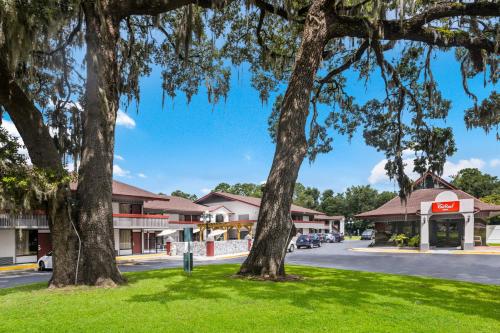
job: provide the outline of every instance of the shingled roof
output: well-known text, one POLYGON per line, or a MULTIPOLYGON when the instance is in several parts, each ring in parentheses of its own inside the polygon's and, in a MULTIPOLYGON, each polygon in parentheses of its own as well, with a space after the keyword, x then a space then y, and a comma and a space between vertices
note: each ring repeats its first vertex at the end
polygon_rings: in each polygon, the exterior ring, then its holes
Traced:
POLYGON ((145 209, 155 210, 159 210, 171 213, 181 213, 200 214, 207 210, 208 207, 194 203, 191 200, 180 197, 174 196, 161 196, 164 198, 169 200, 167 201, 163 200, 159 200, 149 201, 144 204, 145 209))
MULTIPOLYGON (((252 205, 260 208, 261 202, 261 198, 252 197, 240 195, 232 194, 224 192, 212 192, 195 201, 197 203, 201 203, 206 199, 212 196, 218 196, 226 199, 238 201, 252 205)), ((292 204, 291 211, 292 212, 309 214, 318 215, 324 215, 324 213, 314 210, 296 205, 292 204)))
MULTIPOLYGON (((164 201, 168 201, 169 199, 162 196, 139 188, 128 184, 113 180, 112 187, 112 194, 115 196, 124 196, 138 198, 146 200, 155 200, 153 199, 164 201)), ((70 185, 71 191, 76 191, 77 187, 77 183, 73 181, 70 185)))
POLYGON ((474 206, 476 210, 483 212, 491 213, 500 212, 500 206, 485 203, 465 192, 460 190, 444 189, 433 188, 431 189, 420 189, 413 192, 411 194, 408 198, 406 205, 403 204, 398 196, 397 196, 379 208, 356 215, 359 218, 375 218, 387 216, 402 215, 415 215, 420 213, 421 202, 425 202, 434 201, 438 194, 445 191, 450 191, 455 193, 459 199, 474 199, 474 206))

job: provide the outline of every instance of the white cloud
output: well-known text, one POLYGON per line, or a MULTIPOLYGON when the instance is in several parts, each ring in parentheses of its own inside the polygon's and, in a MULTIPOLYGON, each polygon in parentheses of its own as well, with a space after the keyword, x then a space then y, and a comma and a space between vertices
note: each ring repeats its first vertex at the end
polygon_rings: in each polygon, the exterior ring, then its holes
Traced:
POLYGON ((200 191, 205 194, 207 194, 211 192, 211 190, 207 188, 202 188, 200 191))
POLYGON ((113 175, 119 177, 125 177, 130 178, 130 171, 123 169, 118 165, 114 164, 113 167, 113 175))
MULTIPOLYGON (((461 170, 467 168, 473 168, 482 169, 486 164, 483 160, 476 158, 471 158, 466 160, 460 160, 456 162, 447 161, 444 166, 443 171, 443 177, 448 178, 452 176, 457 174, 461 170)), ((386 174, 385 165, 387 161, 385 158, 376 164, 372 169, 368 178, 369 183, 373 185, 374 184, 386 183, 389 182, 389 178, 386 174)), ((413 180, 418 179, 419 174, 413 171, 414 165, 413 158, 407 158, 403 160, 405 167, 405 173, 413 180)), ((410 152, 404 152, 402 156, 410 157, 410 152)))
POLYGON ((252 156, 251 155, 247 153, 248 154, 245 154, 243 155, 244 159, 248 161, 252 160, 252 156))
POLYGON ((143 173, 138 173, 137 176, 141 178, 147 178, 147 176, 143 173))
POLYGON ((260 185, 265 185, 267 182, 267 180, 262 180, 261 182, 260 180, 260 185))
POLYGON ((16 127, 13 122, 5 119, 4 120, 3 118, 1 127, 2 127, 6 130, 8 134, 14 137, 22 147, 18 150, 19 154, 23 155, 26 157, 28 165, 29 164, 31 164, 31 160, 30 160, 28 152, 24 145, 24 143, 16 127))
POLYGON ((467 168, 476 168, 480 170, 484 167, 486 163, 482 160, 477 158, 469 158, 471 159, 464 160, 460 160, 456 163, 451 162, 447 161, 444 166, 443 175, 444 177, 448 177, 456 175, 460 170, 467 168))
POLYGON ((117 160, 123 161, 125 159, 120 155, 114 155, 114 158, 117 160))
POLYGON ((499 167, 500 165, 500 159, 494 159, 490 161, 490 166, 493 168, 499 167))
POLYGON ((117 115, 116 124, 117 126, 121 126, 132 129, 135 128, 136 124, 135 120, 128 115, 126 113, 119 109, 117 115))

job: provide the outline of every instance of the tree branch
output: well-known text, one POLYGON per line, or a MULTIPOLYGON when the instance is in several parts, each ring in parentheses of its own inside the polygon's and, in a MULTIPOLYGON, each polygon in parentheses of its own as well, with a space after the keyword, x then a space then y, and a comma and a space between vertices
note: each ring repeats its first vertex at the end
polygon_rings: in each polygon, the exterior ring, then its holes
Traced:
POLYGON ((438 28, 431 28, 423 27, 416 29, 411 25, 412 29, 407 29, 408 25, 397 20, 383 20, 372 22, 366 18, 342 16, 335 16, 333 13, 334 17, 330 22, 335 22, 329 26, 329 38, 354 37, 366 39, 367 38, 376 38, 380 40, 405 40, 416 41, 440 47, 463 47, 469 49, 482 49, 490 53, 496 52, 495 47, 495 42, 491 39, 476 37, 472 38, 470 34, 464 31, 460 31, 442 30, 438 28))
POLYGON ((460 3, 456 2, 450 3, 440 3, 428 10, 411 18, 406 21, 410 28, 419 28, 431 21, 450 17, 465 16, 474 16, 491 17, 500 16, 500 3, 480 1, 482 2, 466 3, 460 3))
POLYGON ((62 171, 62 165, 59 153, 49 132, 48 127, 44 124, 42 115, 21 87, 16 83, 4 61, 0 58, 0 103, 5 109, 18 130, 28 150, 32 163, 37 167, 50 169, 56 171, 62 171))
POLYGON ((193 4, 205 8, 211 8, 216 7, 218 1, 206 0, 125 0, 127 1, 119 0, 115 0, 113 4, 109 8, 110 13, 122 18, 133 15, 149 15, 153 16, 157 15, 180 8, 186 5, 193 4))

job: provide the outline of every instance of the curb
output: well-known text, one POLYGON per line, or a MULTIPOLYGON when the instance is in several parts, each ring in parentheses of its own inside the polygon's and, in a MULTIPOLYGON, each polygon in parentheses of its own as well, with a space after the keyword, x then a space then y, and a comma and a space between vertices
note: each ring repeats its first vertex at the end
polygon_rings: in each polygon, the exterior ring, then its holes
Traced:
POLYGON ((20 265, 4 266, 0 266, 0 272, 16 271, 29 270, 37 269, 38 268, 37 264, 18 264, 20 265))
POLYGON ((368 250, 364 248, 351 248, 350 251, 358 252, 371 253, 380 253, 403 254, 437 254, 460 255, 500 255, 500 251, 475 251, 453 250, 447 252, 443 250, 442 252, 431 250, 424 251, 416 250, 407 250, 403 249, 399 250, 392 249, 388 249, 368 250))

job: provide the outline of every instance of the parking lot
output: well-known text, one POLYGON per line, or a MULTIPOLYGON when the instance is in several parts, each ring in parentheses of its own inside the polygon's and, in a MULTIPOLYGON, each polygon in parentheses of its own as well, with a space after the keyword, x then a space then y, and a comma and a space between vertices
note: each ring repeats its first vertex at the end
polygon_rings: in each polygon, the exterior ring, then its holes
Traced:
MULTIPOLYGON (((351 248, 367 247, 370 241, 344 241, 346 242, 329 244, 323 243, 321 247, 312 249, 299 249, 287 255, 287 263, 292 264, 365 271, 434 277, 500 285, 500 256, 490 255, 462 255, 440 254, 421 254, 367 253, 350 251, 351 248)), ((25 271, 21 272, 0 273, 0 288, 29 283, 48 281, 50 277, 50 272, 25 271)), ((123 272, 148 270, 183 266, 182 262, 178 260, 150 260, 119 265, 123 272)), ((217 264, 224 263, 240 263, 245 259, 241 257, 229 259, 199 262, 195 261, 195 265, 217 264)))
POLYGON ((368 247, 370 241, 346 241, 342 243, 324 244, 319 248, 297 250, 286 258, 288 263, 321 267, 327 267, 343 269, 411 275, 426 276, 500 285, 500 255, 465 255, 408 253, 401 254, 389 253, 370 253, 350 251, 351 248, 368 247))

